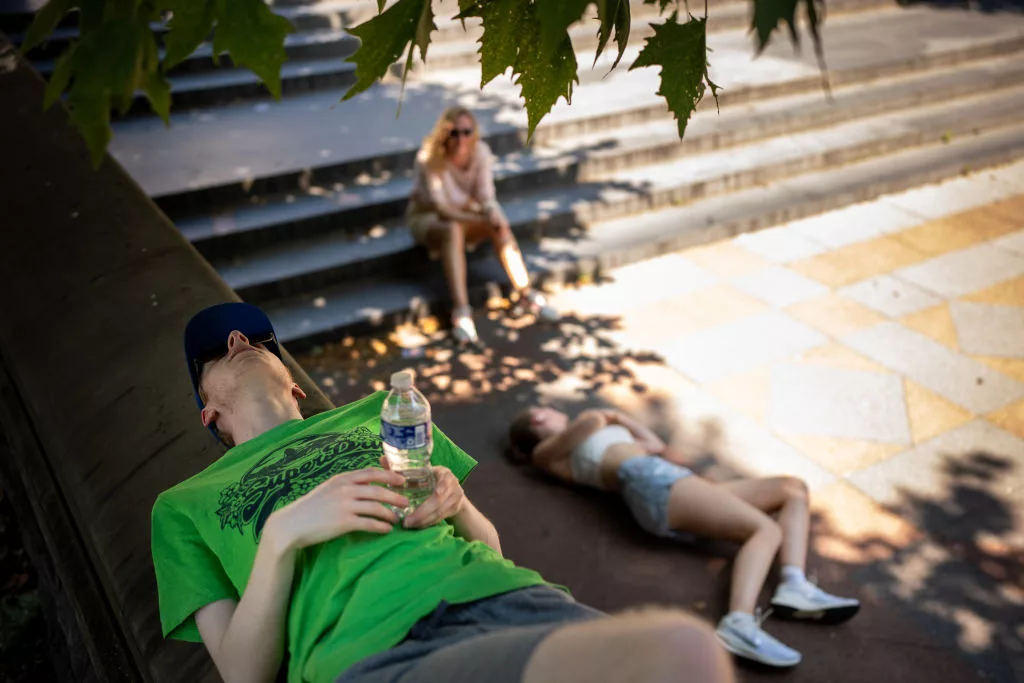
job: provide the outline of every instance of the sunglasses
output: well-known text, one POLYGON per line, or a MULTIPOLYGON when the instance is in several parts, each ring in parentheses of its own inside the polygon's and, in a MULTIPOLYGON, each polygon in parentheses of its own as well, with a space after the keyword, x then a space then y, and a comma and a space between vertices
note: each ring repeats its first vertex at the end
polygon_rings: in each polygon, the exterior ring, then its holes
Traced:
MULTIPOLYGON (((223 358, 228 352, 226 340, 224 343, 214 347, 203 353, 195 357, 193 360, 197 378, 201 377, 205 364, 223 358)), ((268 344, 276 342, 276 338, 273 332, 270 332, 258 339, 253 339, 249 340, 249 345, 255 347, 262 345, 266 348, 268 344)))
POLYGON ((450 138, 457 139, 461 136, 469 138, 474 132, 473 128, 453 128, 450 132, 450 138))

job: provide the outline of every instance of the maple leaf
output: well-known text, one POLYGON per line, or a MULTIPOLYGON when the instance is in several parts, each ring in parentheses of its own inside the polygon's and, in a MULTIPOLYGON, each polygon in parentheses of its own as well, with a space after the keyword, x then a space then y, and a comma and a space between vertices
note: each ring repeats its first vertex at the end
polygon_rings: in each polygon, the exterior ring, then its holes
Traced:
POLYGON ((664 24, 651 24, 655 34, 645 39, 645 45, 629 70, 651 66, 661 66, 661 83, 658 93, 664 97, 677 122, 680 139, 684 136, 687 122, 709 87, 717 102, 718 86, 711 81, 708 72, 706 37, 706 19, 690 17, 686 23, 678 23, 678 12, 674 12, 664 24))

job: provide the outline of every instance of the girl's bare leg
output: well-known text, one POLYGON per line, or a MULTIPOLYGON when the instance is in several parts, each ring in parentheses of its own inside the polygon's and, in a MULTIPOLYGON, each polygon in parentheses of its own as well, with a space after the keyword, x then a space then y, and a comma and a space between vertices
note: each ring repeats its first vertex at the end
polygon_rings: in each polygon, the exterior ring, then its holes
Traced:
POLYGON ((773 519, 752 505, 721 486, 710 483, 693 474, 676 482, 671 490, 668 508, 668 520, 671 528, 707 537, 732 541, 742 544, 733 565, 729 612, 753 613, 761 590, 782 541, 782 529, 773 519))
POLYGON ((806 484, 800 479, 793 477, 771 477, 727 482, 717 485, 765 513, 778 513, 777 521, 783 532, 783 539, 780 554, 780 564, 798 567, 801 571, 805 570, 810 522, 809 497, 806 484))

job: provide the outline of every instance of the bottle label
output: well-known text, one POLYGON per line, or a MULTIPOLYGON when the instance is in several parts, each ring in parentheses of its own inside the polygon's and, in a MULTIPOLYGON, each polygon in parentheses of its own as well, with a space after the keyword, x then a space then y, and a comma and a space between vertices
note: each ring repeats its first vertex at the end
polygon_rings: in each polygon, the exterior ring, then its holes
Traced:
POLYGON ((428 424, 424 423, 413 425, 396 425, 382 420, 380 434, 383 441, 394 448, 407 450, 424 448, 427 443, 428 424))

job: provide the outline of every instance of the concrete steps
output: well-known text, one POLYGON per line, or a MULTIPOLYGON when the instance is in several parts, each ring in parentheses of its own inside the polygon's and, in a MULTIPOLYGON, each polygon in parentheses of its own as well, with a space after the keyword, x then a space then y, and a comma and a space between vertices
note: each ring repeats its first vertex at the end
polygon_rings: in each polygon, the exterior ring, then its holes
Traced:
MULTIPOLYGON (((773 183, 792 177, 945 140, 1022 124, 1019 112, 1024 111, 1024 86, 1001 93, 984 95, 950 105, 940 105, 862 119, 816 131, 773 137, 737 150, 721 150, 658 165, 643 166, 593 182, 557 183, 539 180, 535 187, 555 186, 524 193, 503 204, 515 231, 523 237, 571 233, 588 234, 583 226, 773 183)), ((425 261, 403 225, 375 226, 365 233, 345 229, 303 240, 295 240, 212 263, 226 280, 246 301, 262 302, 367 276, 376 272, 400 271, 411 274, 434 267, 425 261)), ((554 159, 550 166, 569 178, 577 175, 554 159)), ((409 191, 408 185, 397 193, 402 204, 409 191)), ((529 165, 520 162, 517 171, 529 165)), ((508 175, 507 167, 498 171, 508 175)))
MULTIPOLYGON (((779 136, 857 120, 862 117, 929 104, 946 103, 965 96, 992 93, 1024 82, 1024 62, 1011 57, 937 71, 836 89, 832 104, 816 92, 775 99, 756 107, 725 105, 720 116, 704 111, 694 119, 685 139, 679 142, 674 121, 663 117, 652 122, 582 135, 552 135, 559 142, 532 150, 513 150, 502 156, 495 170, 499 191, 503 194, 560 183, 604 180, 615 184, 614 173, 649 164, 664 163, 779 136)), ((404 152, 405 168, 393 162, 388 178, 362 184, 353 181, 352 167, 338 168, 332 179, 328 169, 317 170, 306 193, 290 190, 262 195, 258 203, 235 204, 215 213, 176 217, 176 224, 207 258, 216 260, 288 239, 318 236, 325 231, 337 232, 340 225, 350 229, 401 219, 411 184, 410 171, 414 149, 404 152), (332 190, 334 181, 343 186, 332 190)), ((490 137, 496 151, 513 146, 517 140, 506 132, 490 137)), ((658 196, 654 201, 685 201, 686 195, 679 191, 658 196)), ((945 122, 932 132, 941 136, 951 129, 945 122)), ((172 202, 157 200, 174 217, 172 202)))
MULTIPOLYGON (((819 213, 901 190, 1024 158, 1024 126, 1016 125, 1005 130, 932 145, 762 187, 616 221, 594 224, 574 237, 547 238, 524 245, 529 267, 540 279, 572 279, 577 273, 609 268, 819 213)), ((446 291, 438 268, 422 280, 395 276, 373 277, 261 303, 274 322, 280 338, 294 348, 317 344, 420 316, 431 310, 445 310, 446 291)), ((472 297, 477 304, 483 300, 488 282, 501 282, 502 274, 494 259, 471 261, 472 297)))
MULTIPOLYGON (((442 269, 415 245, 403 220, 415 154, 442 107, 459 101, 477 112, 482 135, 495 152, 498 193, 537 279, 561 280, 988 167, 1024 158, 1024 17, 954 10, 900 9, 871 0, 834 0, 824 36, 834 99, 826 99, 814 55, 778 40, 753 60, 745 3, 726 0, 711 6, 712 77, 721 85, 720 111, 708 100, 693 117, 682 142, 658 91, 657 69, 607 72, 610 54, 593 64, 593 33, 575 35, 581 79, 571 107, 558 104, 527 145, 517 89, 504 78, 479 91, 474 26, 440 24, 427 69, 417 65, 405 89, 401 118, 396 118, 399 86, 386 81, 351 101, 338 102, 345 86, 336 57, 316 56, 286 64, 286 98, 273 103, 254 96, 260 85, 224 69, 183 72, 176 79, 223 79, 217 83, 195 81, 194 92, 217 91, 219 102, 236 97, 236 104, 209 106, 196 94, 197 108, 174 113, 170 130, 145 117, 117 121, 112 149, 118 159, 242 298, 266 307, 285 342, 308 345, 448 308, 442 269)), ((319 50, 315 35, 332 51, 358 13, 376 7, 373 0, 273 5, 305 26, 288 49, 319 50)), ((505 279, 486 245, 469 259, 473 296, 478 301, 493 283, 505 279)), ((639 6, 627 63, 643 41, 643 6, 639 6)))

